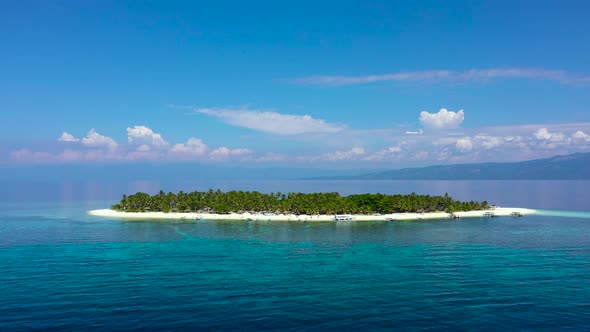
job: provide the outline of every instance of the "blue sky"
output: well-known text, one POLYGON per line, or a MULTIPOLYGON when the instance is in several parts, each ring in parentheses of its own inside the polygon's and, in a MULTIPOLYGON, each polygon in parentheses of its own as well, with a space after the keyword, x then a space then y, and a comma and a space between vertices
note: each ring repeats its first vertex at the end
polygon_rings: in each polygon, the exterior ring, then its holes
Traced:
POLYGON ((519 160, 590 150, 590 84, 588 3, 584 1, 384 1, 210 2, 187 1, 121 2, 97 1, 8 1, 0 3, 0 92, 2 115, 0 138, 0 164, 154 163, 189 162, 212 164, 332 167, 393 168, 446 163, 519 160))

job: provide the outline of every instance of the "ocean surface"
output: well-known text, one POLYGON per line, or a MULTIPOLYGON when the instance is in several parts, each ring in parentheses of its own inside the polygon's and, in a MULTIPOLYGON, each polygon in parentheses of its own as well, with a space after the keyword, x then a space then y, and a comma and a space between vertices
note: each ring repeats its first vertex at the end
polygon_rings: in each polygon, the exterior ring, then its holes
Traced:
POLYGON ((279 330, 283 331, 402 330, 430 331, 451 330, 510 331, 515 330, 590 331, 590 212, 590 181, 211 181, 172 183, 136 182, 0 183, 0 331, 23 330, 279 330), (87 216, 86 210, 111 206, 125 193, 190 190, 211 188, 271 191, 336 191, 346 194, 364 192, 438 194, 448 193, 458 199, 486 200, 499 205, 551 210, 537 217, 394 222, 330 223, 307 224, 293 223, 181 221, 128 221, 87 216))

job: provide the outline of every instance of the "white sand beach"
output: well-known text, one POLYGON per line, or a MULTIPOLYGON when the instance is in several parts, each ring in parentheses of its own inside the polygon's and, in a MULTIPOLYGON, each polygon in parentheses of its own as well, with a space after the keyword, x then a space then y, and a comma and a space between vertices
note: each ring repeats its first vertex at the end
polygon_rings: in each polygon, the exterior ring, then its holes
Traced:
MULTIPOLYGON (((214 213, 189 213, 139 212, 129 212, 117 211, 110 209, 100 209, 88 211, 90 215, 102 217, 133 219, 169 219, 192 220, 226 220, 279 221, 320 222, 335 221, 335 215, 305 215, 283 214, 245 213, 216 214, 214 213)), ((449 213, 443 212, 434 212, 432 213, 400 213, 377 215, 345 215, 353 221, 400 221, 430 219, 446 219, 450 217, 449 213)), ((537 210, 522 208, 518 208, 496 207, 497 208, 486 210, 469 211, 457 212, 453 214, 459 218, 472 218, 485 217, 487 213, 498 217, 505 216, 510 216, 514 213, 518 213, 523 216, 533 214, 537 210)))

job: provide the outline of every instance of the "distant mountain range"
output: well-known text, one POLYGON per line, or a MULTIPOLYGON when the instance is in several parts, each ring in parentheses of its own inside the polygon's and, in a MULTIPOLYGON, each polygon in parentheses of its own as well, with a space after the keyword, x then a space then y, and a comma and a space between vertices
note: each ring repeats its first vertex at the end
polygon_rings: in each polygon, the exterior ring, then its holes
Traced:
POLYGON ((574 154, 520 162, 500 163, 487 163, 440 165, 417 168, 409 168, 350 176, 318 177, 314 179, 364 180, 559 180, 590 179, 590 153, 576 153, 574 154))

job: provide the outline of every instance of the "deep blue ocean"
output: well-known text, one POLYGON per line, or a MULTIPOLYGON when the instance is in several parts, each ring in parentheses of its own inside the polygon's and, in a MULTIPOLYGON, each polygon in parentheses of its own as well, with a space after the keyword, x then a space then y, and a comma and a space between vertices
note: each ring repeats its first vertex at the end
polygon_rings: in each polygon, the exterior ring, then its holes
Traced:
POLYGON ((494 331, 531 330, 552 331, 590 331, 590 212, 590 181, 213 181, 165 183, 137 181, 133 182, 0 183, 0 330, 228 330, 337 331, 347 330, 494 331), (458 199, 486 200, 499 205, 553 210, 545 215, 507 218, 395 222, 329 223, 307 224, 293 223, 181 221, 129 221, 91 217, 86 210, 111 206, 125 193, 206 189, 210 188, 273 191, 337 191, 343 194, 368 192, 438 194, 448 193, 458 199))

